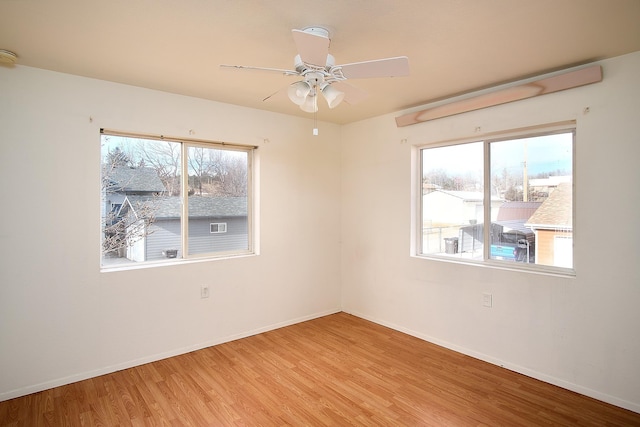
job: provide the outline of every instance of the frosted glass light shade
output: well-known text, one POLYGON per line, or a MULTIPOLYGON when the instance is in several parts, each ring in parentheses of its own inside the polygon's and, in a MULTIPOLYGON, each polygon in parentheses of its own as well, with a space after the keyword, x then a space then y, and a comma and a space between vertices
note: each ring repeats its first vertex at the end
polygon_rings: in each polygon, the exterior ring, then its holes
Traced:
POLYGON ((311 91, 311 87, 308 83, 303 81, 299 81, 290 85, 287 91, 289 97, 291 101, 298 105, 302 105, 306 102, 307 96, 311 91))
POLYGON ((321 91, 327 102, 330 109, 335 107, 341 103, 345 96, 345 94, 337 89, 328 84, 321 89, 321 91))
POLYGON ((318 110, 315 93, 314 95, 307 96, 307 97, 304 103, 300 105, 300 108, 304 111, 310 113, 314 113, 318 110))

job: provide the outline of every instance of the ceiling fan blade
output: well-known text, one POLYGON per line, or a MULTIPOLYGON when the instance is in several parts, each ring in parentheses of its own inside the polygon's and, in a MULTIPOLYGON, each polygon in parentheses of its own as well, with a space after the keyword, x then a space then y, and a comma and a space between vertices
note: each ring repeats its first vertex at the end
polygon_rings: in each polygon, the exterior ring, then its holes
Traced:
POLYGON ((353 63, 340 65, 342 72, 345 77, 354 79, 361 78, 398 77, 409 75, 409 69, 408 58, 405 56, 397 57, 353 63))
POLYGON ((228 69, 233 69, 247 71, 263 71, 268 72, 279 73, 287 76, 300 75, 297 71, 293 70, 281 69, 261 67, 257 67, 240 65, 233 65, 221 64, 219 68, 230 70, 228 69))
POLYGON ((326 65, 329 46, 330 42, 329 38, 316 34, 295 29, 293 29, 292 32, 293 38, 297 48, 298 53, 302 61, 309 64, 321 67, 325 67, 326 65))
POLYGON ((284 98, 284 92, 285 94, 288 88, 289 87, 283 87, 285 88, 281 88, 269 95, 264 98, 263 98, 262 102, 267 101, 273 98, 274 99, 284 98))
POLYGON ((331 85, 345 94, 344 101, 351 105, 354 105, 368 98, 368 93, 361 89, 351 85, 343 81, 337 81, 331 84, 331 85))

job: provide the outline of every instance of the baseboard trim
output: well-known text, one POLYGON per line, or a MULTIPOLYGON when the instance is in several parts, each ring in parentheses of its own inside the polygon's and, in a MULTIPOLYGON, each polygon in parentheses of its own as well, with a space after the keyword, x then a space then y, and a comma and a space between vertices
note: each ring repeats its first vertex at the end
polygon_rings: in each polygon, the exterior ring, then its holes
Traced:
POLYGON ((399 331, 423 340, 457 352, 504 368, 524 375, 574 392, 638 413, 640 413, 640 405, 629 401, 558 378, 515 364, 448 342, 412 330, 392 323, 357 312, 342 310, 347 313, 386 327, 399 331))
POLYGON ((97 369, 76 374, 8 391, 0 394, 0 401, 4 401, 57 387, 123 370, 172 357, 244 338, 310 320, 341 312, 342 310, 338 308, 332 310, 328 310, 272 324, 226 337, 168 351, 103 367, 97 369))

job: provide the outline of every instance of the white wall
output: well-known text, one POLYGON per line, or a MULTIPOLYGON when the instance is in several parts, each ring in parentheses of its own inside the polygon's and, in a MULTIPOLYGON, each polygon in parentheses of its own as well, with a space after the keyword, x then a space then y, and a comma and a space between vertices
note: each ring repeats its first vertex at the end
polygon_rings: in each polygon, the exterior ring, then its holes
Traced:
POLYGON ((340 310, 340 210, 340 126, 320 123, 320 137, 311 136, 312 121, 165 93, 19 66, 12 68, 0 67, 0 180, 2 187, 0 218, 0 400, 6 399, 340 310), (100 128, 259 145, 260 223, 261 254, 257 256, 109 273, 99 271, 100 201, 100 128), (200 300, 200 285, 210 284, 211 298, 200 300))
POLYGON ((168 356, 339 310, 344 310, 492 362, 640 412, 640 285, 638 239, 640 133, 636 131, 640 108, 640 52, 603 62, 604 82, 590 86, 399 129, 391 114, 341 127, 323 123, 319 138, 310 136, 311 121, 25 67, 0 67, 0 180, 3 190, 0 217, 0 400, 168 356), (473 136, 476 128, 490 132, 570 119, 578 121, 577 170, 576 279, 552 277, 410 258, 410 155, 412 145, 473 136), (260 256, 109 273, 99 272, 99 134, 99 128, 187 137, 191 128, 199 138, 260 145, 260 256), (206 301, 199 298, 200 284, 210 284, 212 297, 206 301), (482 292, 492 292, 494 308, 481 307, 482 292))
POLYGON ((343 126, 342 223, 342 272, 343 310, 483 359, 562 386, 640 412, 640 221, 639 162, 640 154, 640 52, 602 62, 604 79, 601 83, 403 128, 396 128, 393 114, 343 126), (410 257, 411 173, 411 146, 567 120, 577 120, 575 260, 576 278, 551 277, 410 257), (482 307, 482 292, 493 293, 493 308, 482 307))

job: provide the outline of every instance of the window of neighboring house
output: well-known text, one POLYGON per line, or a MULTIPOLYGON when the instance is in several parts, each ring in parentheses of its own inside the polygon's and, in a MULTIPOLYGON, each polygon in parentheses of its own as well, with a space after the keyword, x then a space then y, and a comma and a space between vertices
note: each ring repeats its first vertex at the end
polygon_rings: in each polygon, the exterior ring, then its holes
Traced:
POLYGON ((421 255, 553 272, 565 273, 573 269, 574 178, 573 157, 575 141, 575 129, 563 128, 531 133, 508 135, 475 141, 420 148, 420 167, 421 175, 417 253, 421 255))
POLYGON ((210 233, 225 233, 227 230, 227 224, 225 223, 211 223, 210 226, 210 233))
POLYGON ((101 182, 102 242, 101 267, 122 266, 189 258, 248 254, 253 253, 251 181, 253 148, 212 142, 189 141, 159 137, 144 137, 102 131, 101 138, 101 182), (224 223, 213 221, 222 217, 226 218, 224 223))

